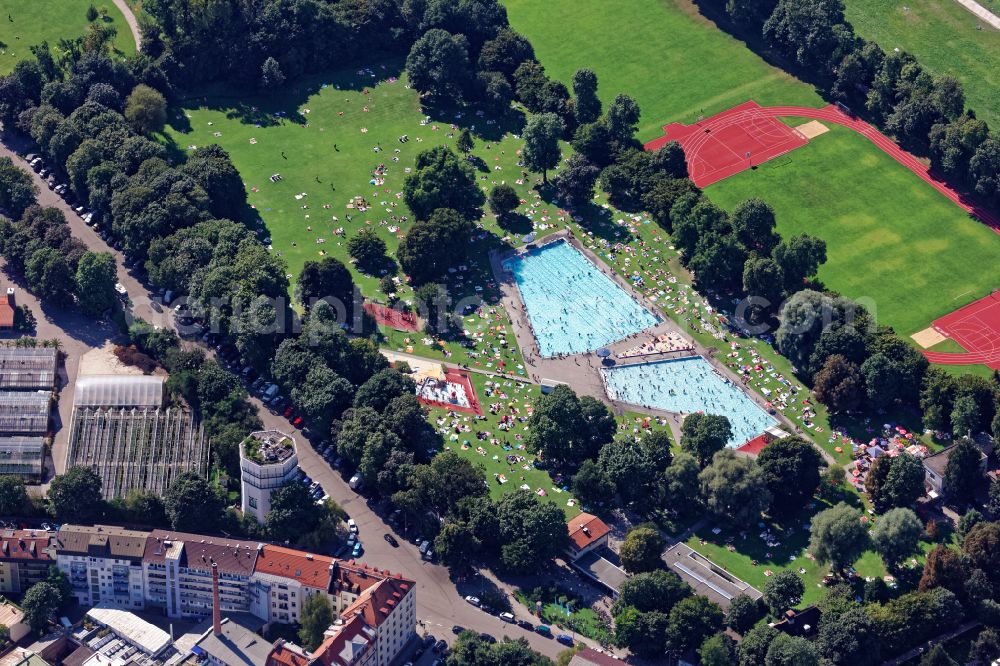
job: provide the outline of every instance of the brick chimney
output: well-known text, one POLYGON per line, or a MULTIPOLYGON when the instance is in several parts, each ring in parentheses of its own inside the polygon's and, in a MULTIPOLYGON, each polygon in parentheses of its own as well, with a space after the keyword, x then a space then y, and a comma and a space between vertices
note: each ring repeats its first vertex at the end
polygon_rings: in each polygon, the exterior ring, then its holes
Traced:
POLYGON ((212 564, 212 581, 213 603, 213 633, 217 636, 221 636, 222 631, 221 626, 221 607, 219 587, 219 582, 218 565, 214 561, 212 564))

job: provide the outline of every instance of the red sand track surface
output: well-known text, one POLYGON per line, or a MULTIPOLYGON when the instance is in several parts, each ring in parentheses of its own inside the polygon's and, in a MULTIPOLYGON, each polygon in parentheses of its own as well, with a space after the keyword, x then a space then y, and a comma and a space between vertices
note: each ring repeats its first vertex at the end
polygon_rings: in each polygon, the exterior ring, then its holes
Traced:
POLYGON ((684 149, 691 179, 698 187, 705 187, 744 170, 755 164, 759 164, 807 144, 806 138, 774 117, 761 112, 761 107, 751 100, 693 125, 671 124, 664 127, 666 135, 645 145, 646 150, 654 150, 671 141, 677 141, 684 149))
POLYGON ((933 326, 941 333, 954 340, 969 352, 965 354, 922 351, 928 360, 934 363, 954 365, 984 364, 994 369, 1000 369, 1000 294, 994 293, 934 321, 933 326))
POLYGON ((402 331, 417 332, 419 329, 416 318, 412 313, 404 313, 382 305, 374 303, 365 303, 363 306, 364 311, 375 320, 379 326, 386 326, 402 331))
POLYGON ((913 155, 905 151, 869 124, 846 113, 833 104, 819 109, 799 106, 762 107, 751 101, 690 126, 675 123, 664 127, 666 135, 647 144, 646 150, 655 150, 670 141, 678 141, 685 150, 690 174, 696 185, 703 187, 800 146, 806 142, 801 136, 776 121, 780 117, 802 117, 844 126, 862 135, 887 154, 967 212, 1000 234, 1000 217, 978 206, 940 180, 913 155), (768 119, 800 138, 796 146, 787 134, 782 137, 768 119), (749 146, 751 141, 763 147, 759 153, 749 146), (731 146, 721 143, 731 140, 737 143, 731 146), (749 160, 744 157, 747 150, 752 153, 749 160), (734 161, 733 154, 742 158, 734 161))
POLYGON ((465 407, 460 405, 428 399, 418 395, 418 399, 421 403, 454 411, 459 412, 471 413, 477 415, 482 416, 483 414, 475 389, 469 377, 466 373, 448 369, 445 374, 446 382, 463 385, 471 407, 465 407))

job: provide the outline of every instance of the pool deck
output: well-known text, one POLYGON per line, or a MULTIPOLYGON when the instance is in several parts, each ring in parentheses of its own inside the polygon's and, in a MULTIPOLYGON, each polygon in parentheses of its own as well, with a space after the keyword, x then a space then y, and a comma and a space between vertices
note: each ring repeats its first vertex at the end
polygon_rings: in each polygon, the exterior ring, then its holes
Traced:
MULTIPOLYGON (((649 354, 641 357, 616 360, 615 365, 622 366, 697 356, 702 356, 724 377, 729 379, 767 413, 766 401, 761 395, 745 387, 741 378, 714 357, 715 349, 705 348, 687 334, 666 314, 579 242, 571 232, 563 230, 546 237, 541 243, 534 243, 503 252, 491 252, 490 257, 491 267, 501 294, 501 301, 510 316, 514 333, 523 354, 528 377, 535 383, 552 382, 569 384, 579 395, 589 395, 609 404, 616 414, 632 411, 666 418, 674 437, 679 441, 682 419, 678 413, 644 407, 615 400, 608 394, 601 371, 602 361, 595 352, 549 357, 541 356, 520 292, 512 274, 503 268, 504 262, 524 251, 564 240, 580 252, 597 268, 645 308, 659 317, 661 323, 605 346, 612 352, 612 358, 635 346, 637 341, 674 331, 691 343, 691 350, 649 354)), ((780 411, 773 415, 783 429, 791 433, 799 432, 780 411)), ((828 454, 822 452, 825 459, 832 462, 828 454)), ((800 433, 808 439, 808 434, 800 433)))

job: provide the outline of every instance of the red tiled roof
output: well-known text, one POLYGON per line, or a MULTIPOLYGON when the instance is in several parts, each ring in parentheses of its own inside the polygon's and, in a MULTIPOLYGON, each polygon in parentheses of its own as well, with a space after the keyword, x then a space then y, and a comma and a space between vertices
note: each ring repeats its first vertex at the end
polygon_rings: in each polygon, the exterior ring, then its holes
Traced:
MULTIPOLYGON (((362 617, 357 614, 346 619, 335 635, 327 637, 321 645, 316 649, 315 654, 320 663, 324 666, 341 666, 344 662, 339 657, 346 643, 360 635, 364 635, 363 631, 366 625, 362 617)), ((364 636, 366 642, 370 642, 369 636, 364 636)))
POLYGON ((344 618, 355 614, 363 617, 367 624, 373 627, 378 627, 392 612, 415 586, 414 582, 376 569, 370 569, 348 565, 351 579, 355 580, 359 579, 372 582, 367 587, 361 586, 359 598, 341 614, 344 618))
POLYGON ((13 560, 48 560, 52 559, 47 549, 50 544, 50 537, 47 533, 28 530, 7 530, 0 533, 0 561, 13 560))
POLYGON ((8 328, 13 327, 15 311, 13 306, 6 295, 0 296, 0 327, 8 328))
POLYGON ((328 590, 332 579, 330 568, 334 562, 333 558, 325 556, 312 554, 279 546, 265 545, 258 555, 254 569, 255 573, 261 573, 284 577, 298 581, 302 584, 319 589, 328 590))
POLYGON ((272 650, 267 659, 266 666, 307 666, 313 661, 304 655, 283 645, 278 645, 272 650))
POLYGON ((582 550, 610 533, 610 528, 599 518, 590 514, 584 513, 580 513, 568 522, 568 531, 570 539, 578 550, 582 550), (583 528, 587 529, 586 533, 583 528))
POLYGON ((570 662, 570 666, 622 666, 622 662, 602 653, 597 652, 591 648, 587 647, 576 653, 570 662))

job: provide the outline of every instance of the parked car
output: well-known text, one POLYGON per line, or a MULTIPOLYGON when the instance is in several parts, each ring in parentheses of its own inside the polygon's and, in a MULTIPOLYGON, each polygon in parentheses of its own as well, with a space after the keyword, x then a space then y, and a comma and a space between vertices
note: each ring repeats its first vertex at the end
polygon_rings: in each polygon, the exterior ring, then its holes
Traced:
POLYGON ((470 595, 465 597, 465 601, 470 604, 478 608, 481 606, 481 602, 479 598, 470 595))
POLYGON ((515 623, 515 619, 513 614, 509 612, 504 612, 499 615, 499 619, 503 621, 511 624, 515 623))
POLYGON ((354 474, 349 481, 349 487, 353 490, 359 490, 363 487, 363 482, 359 474, 354 474))
POLYGON ((558 634, 555 640, 562 644, 569 646, 573 646, 574 641, 571 635, 565 634, 558 634))
POLYGON ((485 632, 480 633, 480 637, 483 641, 487 643, 494 644, 497 642, 496 638, 485 632))
POLYGON ((446 652, 448 648, 446 641, 443 639, 438 640, 434 647, 434 651, 439 653, 446 652))
POLYGON ((350 532, 357 534, 359 531, 356 522, 353 518, 349 518, 347 522, 350 532))
POLYGON ((397 548, 399 545, 397 540, 389 533, 384 533, 384 540, 392 546, 392 547, 397 548))
POLYGON ((465 631, 465 628, 459 625, 453 625, 452 630, 453 633, 457 635, 465 631))
POLYGON ((363 551, 362 545, 359 540, 354 546, 352 553, 352 558, 359 558, 363 551))
POLYGON ((535 627, 530 621, 524 620, 517 620, 516 623, 520 628, 530 631, 534 631, 535 627))
POLYGON ((538 634, 548 638, 552 638, 552 633, 550 628, 546 625, 539 625, 535 628, 535 632, 538 634))

